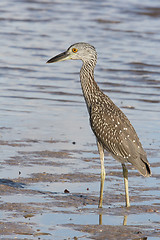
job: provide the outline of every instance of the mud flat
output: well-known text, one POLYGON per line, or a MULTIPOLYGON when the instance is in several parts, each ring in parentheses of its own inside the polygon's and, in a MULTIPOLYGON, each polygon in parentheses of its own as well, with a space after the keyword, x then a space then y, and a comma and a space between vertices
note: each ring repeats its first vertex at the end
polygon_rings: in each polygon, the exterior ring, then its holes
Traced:
MULTIPOLYGON (((97 155, 94 157, 86 159, 81 159, 80 166, 90 165, 90 171, 82 170, 80 172, 72 171, 71 165, 74 166, 76 160, 74 156, 83 152, 79 151, 64 151, 60 152, 50 151, 24 151, 25 148, 30 147, 34 150, 34 145, 41 142, 27 140, 20 143, 14 142, 1 142, 1 146, 10 146, 19 148, 18 155, 6 160, 1 167, 6 169, 16 168, 18 178, 12 178, 6 177, 0 179, 0 191, 1 195, 0 202, 1 217, 0 224, 0 231, 1 239, 160 239, 160 234, 159 221, 160 217, 159 192, 159 187, 147 185, 143 186, 144 178, 140 177, 136 171, 132 171, 130 166, 130 196, 131 206, 128 210, 124 206, 124 200, 123 179, 120 166, 114 166, 108 163, 107 170, 107 175, 105 184, 104 201, 104 206, 101 210, 97 208, 99 196, 99 184, 100 178, 99 174, 100 166, 96 168, 99 160, 97 155), (61 174, 61 170, 69 158, 67 172, 61 174), (138 178, 138 185, 134 187, 134 179, 138 178), (44 170, 42 171, 42 165, 44 170)), ((152 176, 159 181, 160 175, 152 176)), ((48 141, 46 145, 54 143, 48 141)), ((156 163, 154 167, 160 166, 156 163)))

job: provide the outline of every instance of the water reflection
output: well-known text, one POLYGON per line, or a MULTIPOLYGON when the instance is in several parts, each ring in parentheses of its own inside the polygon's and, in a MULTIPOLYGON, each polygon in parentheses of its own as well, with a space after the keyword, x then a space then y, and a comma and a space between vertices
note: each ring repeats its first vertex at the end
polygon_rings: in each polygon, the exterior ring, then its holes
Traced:
POLYGON ((123 224, 124 226, 127 225, 127 217, 129 216, 125 215, 124 217, 123 224))
MULTIPOLYGON (((103 214, 99 214, 99 225, 103 225, 103 214)), ((127 225, 127 217, 129 216, 125 215, 124 214, 123 224, 124 226, 127 225)))

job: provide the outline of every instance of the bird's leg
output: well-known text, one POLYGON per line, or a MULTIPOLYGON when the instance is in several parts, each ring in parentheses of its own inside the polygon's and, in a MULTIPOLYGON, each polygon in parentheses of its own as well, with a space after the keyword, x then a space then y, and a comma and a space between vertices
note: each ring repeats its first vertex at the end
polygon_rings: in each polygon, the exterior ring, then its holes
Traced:
POLYGON ((104 161, 104 150, 102 144, 97 141, 97 144, 100 156, 101 166, 101 179, 100 194, 99 204, 98 207, 101 208, 102 208, 103 195, 103 191, 105 178, 105 174, 104 161))
POLYGON ((126 207, 129 207, 130 205, 129 199, 128 184, 128 171, 124 163, 122 164, 123 172, 124 181, 125 189, 125 195, 126 203, 126 207))

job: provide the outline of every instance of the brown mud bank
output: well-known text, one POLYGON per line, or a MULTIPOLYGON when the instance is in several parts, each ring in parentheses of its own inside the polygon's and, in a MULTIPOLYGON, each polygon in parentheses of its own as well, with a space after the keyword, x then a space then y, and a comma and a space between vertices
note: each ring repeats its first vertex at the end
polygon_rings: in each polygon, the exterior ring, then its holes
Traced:
MULTIPOLYGON (((75 151, 64 151, 60 152, 43 150, 41 151, 23 151, 29 145, 29 141, 19 145, 12 146, 24 149, 18 152, 15 156, 5 160, 1 167, 6 169, 11 167, 16 167, 17 174, 17 178, 9 178, 9 176, 0 179, 0 191, 1 195, 0 202, 1 217, 0 224, 0 233, 1 239, 98 239, 160 239, 160 229, 159 225, 160 219, 159 190, 158 186, 143 185, 143 178, 138 175, 136 171, 130 171, 129 179, 131 207, 127 209, 124 206, 124 202, 123 179, 120 167, 114 166, 106 162, 107 174, 105 185, 104 201, 102 210, 97 208, 99 196, 99 185, 100 179, 99 172, 99 166, 97 171, 96 167, 99 160, 98 157, 82 158, 81 161, 90 166, 89 170, 74 171, 74 165, 77 160, 74 156, 75 151), (69 171, 61 174, 64 164, 68 165, 69 171), (137 187, 134 182, 135 178, 139 179, 137 187)), ((160 177, 158 174, 153 177, 159 181, 160 177)), ((1 142, 1 145, 10 145, 11 143, 1 142)), ((160 167, 158 163, 152 167, 160 167)), ((36 140, 32 145, 37 144, 36 140)), ((79 154, 78 150, 75 154, 79 154)))

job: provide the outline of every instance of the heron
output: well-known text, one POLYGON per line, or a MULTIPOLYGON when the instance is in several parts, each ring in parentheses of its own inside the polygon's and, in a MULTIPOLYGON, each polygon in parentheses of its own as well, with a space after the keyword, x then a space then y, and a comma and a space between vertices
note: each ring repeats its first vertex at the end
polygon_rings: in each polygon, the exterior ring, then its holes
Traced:
POLYGON ((94 79, 94 71, 97 61, 97 53, 95 47, 87 43, 81 42, 72 45, 65 51, 48 60, 47 63, 53 63, 68 60, 70 59, 75 60, 82 60, 82 66, 80 72, 80 80, 83 94, 87 107, 89 115, 90 123, 91 128, 96 137, 97 145, 100 157, 101 167, 101 175, 100 194, 98 207, 102 208, 103 195, 104 183, 105 179, 104 154, 104 150, 110 153, 114 159, 118 160, 122 165, 124 181, 125 193, 125 197, 126 207, 130 206, 128 187, 128 171, 125 163, 131 163, 139 172, 139 173, 145 177, 151 176, 151 172, 150 165, 147 159, 147 155, 143 148, 141 143, 134 128, 126 116, 113 102, 99 87, 94 79))

